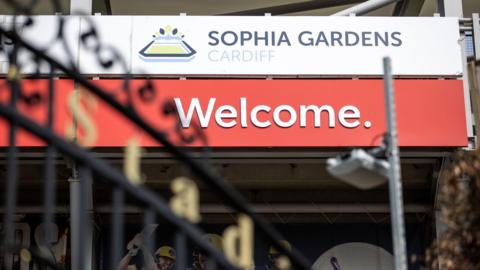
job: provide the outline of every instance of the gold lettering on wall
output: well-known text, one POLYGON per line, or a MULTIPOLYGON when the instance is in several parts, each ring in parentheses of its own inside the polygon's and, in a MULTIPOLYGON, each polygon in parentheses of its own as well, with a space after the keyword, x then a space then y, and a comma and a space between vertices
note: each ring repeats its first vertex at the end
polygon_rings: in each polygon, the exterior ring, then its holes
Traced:
POLYGON ((172 181, 171 185, 171 189, 174 194, 170 201, 170 206, 173 212, 179 216, 184 218, 188 220, 193 223, 198 223, 201 219, 199 208, 199 193, 198 188, 195 182, 185 177, 178 177, 172 181))
POLYGON ((125 146, 124 167, 124 173, 128 179, 132 184, 138 185, 142 183, 144 179, 141 174, 141 158, 143 150, 139 145, 139 139, 135 137, 128 141, 126 148, 125 146))
POLYGON ((97 131, 93 121, 87 111, 91 112, 95 111, 97 107, 97 103, 94 96, 86 90, 80 90, 72 92, 67 101, 68 103, 68 107, 71 111, 73 120, 67 127, 65 131, 65 137, 70 140, 75 140, 76 138, 77 143, 83 146, 91 146, 95 141, 97 137, 97 131), (76 136, 75 131, 76 130, 74 122, 78 123, 77 124, 77 130, 81 128, 83 136, 76 136), (84 103, 84 106, 80 105, 84 103))
POLYGON ((246 270, 251 269, 254 264, 253 260, 254 248, 253 222, 252 222, 251 218, 244 214, 239 214, 238 219, 238 226, 232 225, 225 229, 223 236, 223 246, 224 252, 226 256, 232 263, 241 268, 246 270))

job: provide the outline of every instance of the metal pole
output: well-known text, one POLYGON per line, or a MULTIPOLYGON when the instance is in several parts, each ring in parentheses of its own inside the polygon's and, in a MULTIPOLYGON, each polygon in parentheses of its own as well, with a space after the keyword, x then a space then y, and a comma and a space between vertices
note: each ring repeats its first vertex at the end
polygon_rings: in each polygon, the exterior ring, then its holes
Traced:
POLYGON ((348 16, 351 14, 362 15, 369 12, 380 8, 387 5, 400 1, 401 0, 368 0, 370 1, 366 1, 359 4, 346 9, 333 14, 331 15, 334 16, 348 16))
POLYGON ((80 268, 81 255, 80 250, 80 238, 85 236, 80 235, 80 217, 82 210, 80 203, 80 196, 82 196, 80 189, 80 182, 76 168, 73 168, 73 176, 69 179, 70 193, 70 222, 71 244, 71 270, 84 270, 80 268))
MULTIPOLYGON (((71 270, 78 270, 93 269, 93 252, 94 248, 93 235, 91 230, 84 230, 86 225, 81 222, 86 218, 88 223, 93 225, 93 202, 91 180, 82 188, 83 183, 80 181, 85 181, 90 175, 80 177, 76 162, 72 161, 72 176, 69 180, 70 194, 70 222, 71 244, 71 270), (86 212, 87 212, 87 216, 82 216, 86 212), (87 233, 83 234, 82 235, 82 231, 87 233)), ((77 133, 78 125, 76 115, 73 115, 72 120, 74 131, 73 141, 77 141, 77 133)), ((73 90, 76 97, 76 102, 79 103, 79 86, 75 81, 73 90)))
POLYGON ((389 57, 383 57, 384 79, 384 83, 386 107, 388 134, 387 136, 388 140, 387 150, 389 163, 390 163, 389 178, 389 191, 391 214, 392 232, 394 256, 395 270, 407 270, 407 264, 404 219, 403 200, 402 189, 400 163, 397 136, 396 120, 395 105, 392 74, 391 71, 391 61, 389 57))
POLYGON ((91 174, 81 175, 81 169, 77 168, 77 164, 73 164, 72 172, 72 176, 69 180, 70 192, 70 222, 71 244, 71 270, 86 270, 93 269, 93 233, 91 229, 91 224, 93 224, 93 220, 92 215, 93 211, 92 198, 91 174), (80 182, 85 180, 85 183, 80 182))

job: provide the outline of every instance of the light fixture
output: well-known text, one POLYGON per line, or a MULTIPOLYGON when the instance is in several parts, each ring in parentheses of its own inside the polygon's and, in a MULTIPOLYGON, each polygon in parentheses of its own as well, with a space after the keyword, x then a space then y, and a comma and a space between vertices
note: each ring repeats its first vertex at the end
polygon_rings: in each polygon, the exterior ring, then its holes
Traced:
POLYGON ((327 161, 327 171, 333 176, 343 181, 360 189, 370 189, 386 183, 388 179, 388 174, 390 167, 389 163, 385 160, 377 158, 370 153, 362 149, 353 149, 348 156, 342 157, 329 158, 327 161))

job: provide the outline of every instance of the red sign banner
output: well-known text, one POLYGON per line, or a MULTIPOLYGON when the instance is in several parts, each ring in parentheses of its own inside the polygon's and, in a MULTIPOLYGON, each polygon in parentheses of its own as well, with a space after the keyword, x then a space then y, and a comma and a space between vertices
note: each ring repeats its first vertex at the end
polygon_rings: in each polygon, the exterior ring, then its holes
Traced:
MULTIPOLYGON (((378 145, 386 128, 383 80, 151 80, 155 92, 150 91, 151 87, 145 87, 145 80, 134 80, 130 82, 132 91, 128 94, 121 90, 122 80, 99 80, 94 82, 111 93, 122 104, 130 103, 142 119, 162 132, 176 144, 181 144, 178 133, 185 137, 201 133, 206 140, 197 140, 187 146, 240 147, 361 147, 378 145)), ((467 137, 462 82, 458 80, 395 80, 395 90, 399 144, 403 147, 461 147, 467 145, 467 137)), ((57 80, 55 104, 55 130, 62 136, 67 134, 73 115, 84 115, 77 118, 79 142, 85 138, 87 146, 100 147, 124 147, 131 138, 138 138, 140 145, 147 147, 159 146, 155 141, 114 110, 92 95, 79 94, 77 107, 72 100, 73 82, 64 80, 57 80)), ((21 107, 25 113, 44 123, 46 109, 43 105, 36 108, 21 107)), ((18 146, 42 146, 41 142, 22 132, 17 140, 18 146)), ((8 145, 8 125, 5 120, 0 120, 0 146, 8 145)), ((26 88, 32 88, 33 81, 25 81, 26 88)), ((1 103, 7 100, 5 95, 0 97, 1 103)))

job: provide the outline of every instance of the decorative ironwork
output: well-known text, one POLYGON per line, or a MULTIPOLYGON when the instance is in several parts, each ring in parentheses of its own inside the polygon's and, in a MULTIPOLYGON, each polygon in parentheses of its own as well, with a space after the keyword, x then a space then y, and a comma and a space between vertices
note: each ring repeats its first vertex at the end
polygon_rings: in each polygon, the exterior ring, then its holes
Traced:
MULTIPOLYGON (((17 245, 14 240, 15 223, 14 219, 18 198, 18 135, 20 127, 45 142, 45 171, 43 189, 43 223, 48 224, 55 220, 56 192, 56 174, 55 159, 60 153, 73 161, 73 178, 80 181, 80 194, 87 194, 92 181, 107 181, 113 188, 112 198, 111 259, 110 265, 113 269, 120 260, 121 252, 120 247, 124 247, 124 210, 126 195, 135 199, 144 212, 144 226, 152 224, 159 215, 175 227, 175 247, 177 251, 177 269, 186 269, 187 241, 192 242, 207 253, 212 263, 208 264, 214 270, 217 266, 223 269, 248 269, 252 261, 253 230, 275 246, 290 259, 282 265, 291 265, 296 269, 310 269, 310 264, 298 251, 285 248, 278 241, 284 238, 264 218, 252 211, 243 197, 207 164, 191 157, 184 146, 196 143, 208 147, 207 137, 197 125, 187 133, 175 115, 175 105, 165 100, 159 109, 160 117, 173 119, 176 124, 169 129, 159 129, 150 125, 141 117, 133 100, 137 98, 143 104, 149 104, 160 92, 147 78, 140 87, 135 88, 131 83, 132 77, 129 73, 125 62, 117 50, 102 43, 93 21, 86 16, 87 28, 80 35, 80 46, 91 53, 103 68, 121 68, 125 74, 119 88, 113 91, 106 91, 81 74, 69 46, 66 36, 66 26, 69 16, 56 16, 57 21, 55 38, 51 40, 48 47, 60 44, 68 60, 62 63, 50 56, 45 49, 40 49, 23 37, 19 30, 34 26, 33 10, 38 1, 32 0, 26 4, 22 1, 6 0, 17 16, 13 16, 12 28, 0 27, 0 40, 8 40, 7 46, 2 46, 0 53, 8 57, 8 72, 5 83, 0 86, 0 96, 8 96, 8 102, 0 102, 0 116, 9 122, 7 168, 5 180, 5 214, 3 222, 4 233, 1 244, 6 254, 21 254, 22 260, 32 260, 55 269, 62 269, 60 265, 37 250, 17 245), (198 191, 189 179, 177 179, 172 182, 174 197, 168 202, 141 184, 137 163, 140 149, 132 142, 126 167, 126 174, 120 172, 105 161, 96 157, 86 148, 81 146, 81 141, 72 133, 73 142, 66 140, 54 131, 56 86, 54 77, 60 74, 73 80, 78 88, 91 94, 121 114, 138 128, 153 138, 218 195, 227 206, 237 211, 239 223, 226 229, 227 240, 222 243, 230 249, 223 254, 202 238, 204 232, 193 223, 200 220, 198 209, 198 191), (40 89, 26 92, 22 85, 22 70, 26 62, 18 60, 21 53, 29 56, 28 63, 34 65, 35 72, 29 76, 29 80, 45 79, 41 71, 48 68, 48 90, 45 94, 40 89), (22 108, 38 108, 44 106, 48 109, 46 123, 35 122, 22 108), (236 248, 236 237, 242 242, 240 249, 236 248), (171 138, 178 138, 174 143, 171 138)), ((72 248, 78 269, 88 269, 83 259, 88 249, 85 236, 91 233, 88 198, 77 196, 71 210, 77 219, 71 221, 76 224, 78 231, 72 232, 72 248)), ((94 131, 82 120, 81 112, 73 110, 74 123, 90 132, 94 131)), ((62 11, 61 0, 51 0, 55 12, 62 11)), ((44 235, 48 240, 51 233, 49 226, 44 226, 44 235)), ((145 237, 146 247, 152 247, 151 237, 145 237)), ((75 98, 79 99, 77 90, 71 104, 75 107, 75 98)))

